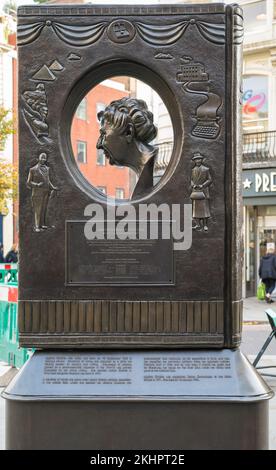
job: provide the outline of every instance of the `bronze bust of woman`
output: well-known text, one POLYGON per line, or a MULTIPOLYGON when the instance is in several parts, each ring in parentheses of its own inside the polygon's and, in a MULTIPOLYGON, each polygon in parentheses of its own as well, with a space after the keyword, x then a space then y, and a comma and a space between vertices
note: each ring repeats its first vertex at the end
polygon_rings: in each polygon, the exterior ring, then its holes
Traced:
POLYGON ((126 166, 134 170, 138 177, 138 181, 132 195, 132 199, 139 197, 150 191, 153 186, 153 172, 155 157, 157 156, 158 150, 156 146, 149 144, 157 136, 157 129, 153 122, 153 115, 148 109, 147 105, 143 100, 125 97, 119 100, 113 101, 102 111, 97 115, 101 125, 100 130, 100 136, 97 143, 97 149, 102 149, 106 157, 111 165, 126 166))

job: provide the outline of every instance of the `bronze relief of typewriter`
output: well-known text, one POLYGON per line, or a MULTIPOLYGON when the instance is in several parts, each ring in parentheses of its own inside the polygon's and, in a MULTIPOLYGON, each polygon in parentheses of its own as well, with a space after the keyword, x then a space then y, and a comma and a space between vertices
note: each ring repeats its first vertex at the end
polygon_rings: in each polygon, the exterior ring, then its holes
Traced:
POLYGON ((195 114, 193 118, 197 121, 191 132, 193 136, 200 138, 211 139, 215 139, 218 135, 220 131, 220 118, 217 113, 222 103, 221 97, 218 95, 210 91, 210 86, 209 75, 205 72, 205 68, 203 64, 199 62, 193 62, 192 57, 183 57, 182 59, 181 70, 176 74, 177 81, 183 83, 182 87, 185 92, 196 94, 201 94, 206 98, 204 102, 197 107, 195 114))

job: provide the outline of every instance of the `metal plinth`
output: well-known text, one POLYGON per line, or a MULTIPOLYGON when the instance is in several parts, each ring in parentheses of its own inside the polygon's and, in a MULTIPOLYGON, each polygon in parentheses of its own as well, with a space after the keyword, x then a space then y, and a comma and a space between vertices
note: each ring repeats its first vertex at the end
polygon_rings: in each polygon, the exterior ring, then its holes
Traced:
POLYGON ((272 397, 273 393, 240 351, 223 350, 219 351, 117 352, 36 352, 3 393, 6 403, 6 449, 12 449, 202 449, 268 449, 268 399, 272 397))

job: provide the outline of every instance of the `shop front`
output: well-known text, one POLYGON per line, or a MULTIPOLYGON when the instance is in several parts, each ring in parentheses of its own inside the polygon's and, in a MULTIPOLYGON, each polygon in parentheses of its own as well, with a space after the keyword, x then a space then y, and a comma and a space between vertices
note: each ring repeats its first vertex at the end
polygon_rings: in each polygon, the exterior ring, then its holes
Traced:
POLYGON ((244 270, 243 295, 246 297, 255 296, 257 287, 259 280, 258 271, 260 259, 265 253, 268 245, 276 248, 276 167, 272 168, 267 168, 249 169, 243 170, 243 194, 244 216, 244 270))

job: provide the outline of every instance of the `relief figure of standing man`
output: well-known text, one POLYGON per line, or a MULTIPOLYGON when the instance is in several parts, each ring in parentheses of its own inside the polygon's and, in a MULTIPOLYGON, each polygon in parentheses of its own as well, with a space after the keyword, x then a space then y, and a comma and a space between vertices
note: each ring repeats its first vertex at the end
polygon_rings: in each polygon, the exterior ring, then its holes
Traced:
POLYGON ((46 217, 48 202, 50 197, 54 191, 58 191, 58 188, 53 185, 50 179, 50 175, 49 174, 50 170, 46 163, 47 163, 47 153, 41 153, 38 160, 37 164, 30 168, 27 183, 27 187, 32 190, 32 203, 34 214, 35 223, 34 228, 34 232, 40 232, 50 227, 46 223, 46 217))

